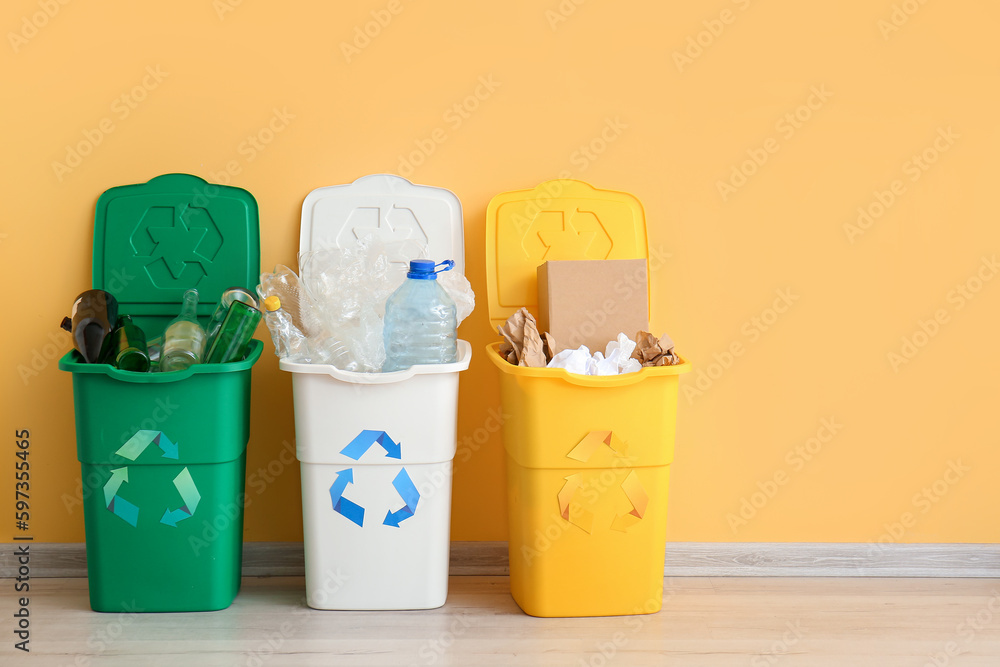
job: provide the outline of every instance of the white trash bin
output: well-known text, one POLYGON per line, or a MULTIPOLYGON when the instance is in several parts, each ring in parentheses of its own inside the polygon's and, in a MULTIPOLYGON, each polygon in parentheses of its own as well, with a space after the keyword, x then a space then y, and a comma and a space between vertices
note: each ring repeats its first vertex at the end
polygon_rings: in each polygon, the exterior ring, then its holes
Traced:
MULTIPOLYGON (((459 339, 457 361, 450 364, 420 365, 392 373, 355 373, 328 366, 279 361, 280 369, 292 372, 297 451, 301 467, 307 601, 315 609, 350 610, 430 609, 443 605, 447 595, 449 563, 452 463, 456 450, 458 374, 469 367, 472 346, 459 339)), ((415 185, 395 175, 366 176, 349 185, 320 188, 307 195, 303 207, 300 249, 343 247, 372 232, 387 240, 416 240, 426 245, 432 260, 455 259, 456 269, 464 273, 464 247, 461 206, 456 196, 445 189, 415 185)))

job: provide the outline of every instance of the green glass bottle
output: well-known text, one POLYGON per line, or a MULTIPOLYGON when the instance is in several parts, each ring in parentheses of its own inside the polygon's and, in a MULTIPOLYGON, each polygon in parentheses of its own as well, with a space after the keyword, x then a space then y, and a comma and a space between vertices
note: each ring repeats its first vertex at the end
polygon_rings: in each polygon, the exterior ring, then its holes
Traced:
POLYGON ((261 311, 241 301, 233 301, 230 305, 226 315, 212 344, 205 357, 205 363, 224 363, 241 360, 245 357, 256 329, 262 317, 261 311))
POLYGON ((216 337, 218 334, 233 302, 239 301, 256 308, 258 304, 253 294, 241 287, 232 287, 225 290, 222 294, 218 304, 209 321, 206 331, 206 350, 211 350, 216 337))
POLYGON ((163 346, 160 358, 159 367, 160 372, 168 372, 186 369, 193 364, 201 362, 203 356, 205 340, 205 332, 197 320, 197 305, 199 296, 197 290, 192 288, 184 293, 181 311, 180 315, 169 324, 164 334, 163 346))
POLYGON ((137 372, 147 372, 150 368, 150 359, 148 353, 145 335, 141 328, 133 323, 131 316, 123 315, 118 318, 115 327, 105 340, 101 358, 102 363, 107 363, 121 370, 137 372))

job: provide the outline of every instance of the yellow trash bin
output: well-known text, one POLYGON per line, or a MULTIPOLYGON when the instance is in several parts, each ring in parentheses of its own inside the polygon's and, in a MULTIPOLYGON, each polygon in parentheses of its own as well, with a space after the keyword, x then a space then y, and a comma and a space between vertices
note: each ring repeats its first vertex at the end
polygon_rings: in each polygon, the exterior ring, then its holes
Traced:
MULTIPOLYGON (((503 427, 508 493, 510 582, 512 595, 524 612, 536 616, 598 616, 655 613, 662 603, 668 480, 673 453, 679 375, 690 370, 688 362, 616 376, 581 376, 559 369, 518 367, 501 358, 498 343, 487 346, 487 355, 500 371, 501 400, 506 417, 503 427)), ((491 201, 487 213, 487 281, 491 324, 500 325, 521 306, 536 306, 536 266, 549 259, 634 259, 647 257, 645 222, 641 204, 631 194, 595 189, 581 181, 559 180, 543 183, 534 189, 500 194, 491 201)))

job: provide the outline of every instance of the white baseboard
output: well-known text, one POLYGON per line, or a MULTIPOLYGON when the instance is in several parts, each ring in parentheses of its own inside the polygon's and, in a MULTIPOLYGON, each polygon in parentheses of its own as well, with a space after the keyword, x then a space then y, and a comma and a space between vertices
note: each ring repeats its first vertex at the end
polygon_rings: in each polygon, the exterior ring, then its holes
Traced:
MULTIPOLYGON (((732 577, 911 577, 1000 578, 1000 544, 895 544, 877 545, 854 543, 669 543, 666 549, 665 576, 732 577)), ((299 542, 249 542, 244 545, 243 576, 301 576, 304 572, 303 545, 299 542)), ((452 542, 450 572, 454 575, 509 575, 507 542, 452 542)), ((85 544, 30 543, 30 574, 34 577, 86 577, 85 544)), ((0 554, 0 578, 16 577, 18 565, 14 550, 26 543, 8 544, 0 554)))

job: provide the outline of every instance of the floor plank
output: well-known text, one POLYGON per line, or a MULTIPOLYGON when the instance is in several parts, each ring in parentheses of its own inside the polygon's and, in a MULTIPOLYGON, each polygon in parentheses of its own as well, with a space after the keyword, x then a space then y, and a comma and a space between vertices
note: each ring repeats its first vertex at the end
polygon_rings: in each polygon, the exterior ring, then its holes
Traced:
MULTIPOLYGON (((524 615, 510 597, 507 577, 452 577, 447 606, 437 610, 404 612, 329 612, 305 608, 303 580, 299 577, 244 578, 243 589, 231 608, 218 612, 165 614, 100 614, 89 610, 86 579, 40 579, 31 581, 31 656, 15 650, 8 630, 0 647, 0 665, 216 666, 341 665, 350 666, 445 665, 648 666, 788 666, 821 667, 868 665, 994 667, 1000 663, 1000 579, 754 578, 667 578, 663 611, 653 616, 537 619, 524 615)), ((15 603, 10 582, 3 582, 0 609, 8 620, 15 603)))

